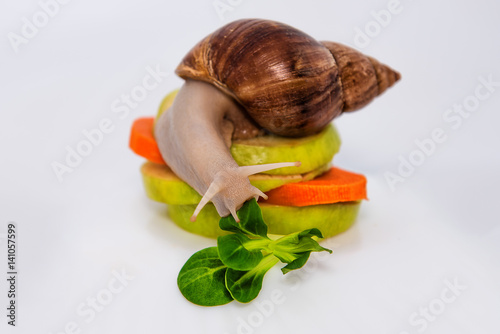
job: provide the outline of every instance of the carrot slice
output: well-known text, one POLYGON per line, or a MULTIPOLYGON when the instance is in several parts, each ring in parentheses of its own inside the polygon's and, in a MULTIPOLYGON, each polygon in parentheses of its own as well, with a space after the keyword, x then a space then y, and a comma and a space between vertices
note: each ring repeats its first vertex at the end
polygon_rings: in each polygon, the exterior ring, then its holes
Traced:
POLYGON ((146 117, 135 120, 132 126, 129 144, 129 147, 137 154, 145 158, 150 161, 161 164, 165 164, 165 163, 161 155, 153 133, 152 131, 154 122, 154 117, 146 117))
POLYGON ((350 172, 334 167, 327 172, 314 180, 303 182, 286 184, 278 188, 271 190, 265 194, 269 196, 268 200, 262 203, 289 206, 304 206, 361 200, 367 199, 366 188, 366 179, 363 175, 350 172))

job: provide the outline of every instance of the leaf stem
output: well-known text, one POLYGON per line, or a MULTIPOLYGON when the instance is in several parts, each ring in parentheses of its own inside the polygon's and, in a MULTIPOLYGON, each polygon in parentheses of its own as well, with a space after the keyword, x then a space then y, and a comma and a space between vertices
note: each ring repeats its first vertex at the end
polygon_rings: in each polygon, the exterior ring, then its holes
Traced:
POLYGON ((271 254, 268 254, 264 256, 264 257, 261 261, 258 266, 260 268, 271 268, 279 262, 279 259, 271 254))
POLYGON ((251 239, 251 241, 245 242, 243 246, 249 251, 251 251, 259 249, 266 249, 267 247, 271 242, 271 240, 269 239, 264 239, 258 238, 260 239, 251 239))

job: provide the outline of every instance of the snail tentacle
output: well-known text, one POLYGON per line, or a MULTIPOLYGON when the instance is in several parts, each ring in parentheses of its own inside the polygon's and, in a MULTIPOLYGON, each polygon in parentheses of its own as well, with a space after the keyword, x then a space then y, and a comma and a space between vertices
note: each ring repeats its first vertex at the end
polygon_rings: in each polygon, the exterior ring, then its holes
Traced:
POLYGON ((207 203, 211 201, 214 196, 220 191, 220 188, 218 184, 214 182, 212 182, 208 189, 198 204, 193 214, 190 219, 193 222, 195 222, 197 217, 199 213, 207 203))
POLYGON ((274 163, 257 165, 245 166, 240 167, 239 171, 243 176, 247 176, 247 177, 254 174, 260 173, 279 168, 289 167, 300 166, 300 162, 296 161, 298 162, 292 162, 274 163))

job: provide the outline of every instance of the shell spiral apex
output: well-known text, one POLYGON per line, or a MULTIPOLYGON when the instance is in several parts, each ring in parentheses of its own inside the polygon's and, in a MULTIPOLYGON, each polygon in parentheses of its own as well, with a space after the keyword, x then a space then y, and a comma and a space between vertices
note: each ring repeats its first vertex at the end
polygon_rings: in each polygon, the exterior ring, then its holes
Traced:
POLYGON ((331 42, 319 42, 306 34, 290 26, 274 21, 255 19, 244 19, 227 24, 200 41, 185 57, 175 72, 182 78, 208 82, 236 100, 259 126, 277 135, 295 137, 306 136, 320 131, 335 117, 346 111, 352 111, 363 107, 397 81, 401 77, 398 73, 374 59, 344 45, 331 42))

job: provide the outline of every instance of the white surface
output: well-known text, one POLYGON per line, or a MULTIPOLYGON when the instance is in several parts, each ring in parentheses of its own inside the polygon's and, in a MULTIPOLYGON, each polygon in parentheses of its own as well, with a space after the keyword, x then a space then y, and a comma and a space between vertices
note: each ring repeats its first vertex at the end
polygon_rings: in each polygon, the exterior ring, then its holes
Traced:
MULTIPOLYGON (((277 267, 269 273, 257 301, 244 306, 235 302, 219 308, 199 308, 185 301, 176 288, 177 272, 188 257, 199 249, 214 245, 214 241, 183 232, 165 219, 163 206, 149 201, 144 195, 138 170, 142 160, 127 148, 130 125, 136 117, 154 114, 162 96, 182 83, 172 73, 122 120, 111 109, 112 102, 141 83, 148 66, 171 73, 182 57, 200 38, 225 23, 237 18, 260 17, 282 21, 301 29, 320 40, 328 39, 354 45, 354 30, 373 20, 369 12, 387 8, 388 1, 233 1, 235 7, 220 20, 211 1, 73 1, 65 6, 16 54, 7 40, 8 32, 20 33, 23 20, 41 10, 37 1, 2 3, 0 12, 1 58, 0 140, 0 234, 10 220, 19 224, 19 292, 18 327, 6 326, 5 311, 0 311, 1 333, 60 333, 72 321, 85 333, 299 333, 311 331, 345 333, 498 333, 500 305, 500 233, 498 211, 500 180, 499 87, 455 130, 442 118, 447 109, 474 94, 479 75, 500 81, 499 4, 492 1, 401 1, 402 10, 362 51, 401 71, 404 80, 362 111, 342 117, 336 122, 344 143, 334 163, 341 167, 368 175, 370 201, 364 204, 356 225, 349 231, 324 243, 336 251, 331 257, 318 256, 303 272, 283 278, 277 267), (81 131, 97 127, 102 118, 109 118, 115 127, 79 166, 59 183, 50 163, 65 160, 66 144, 73 148, 84 138, 81 131), (447 138, 406 181, 391 192, 383 173, 397 171, 399 154, 407 158, 417 147, 413 141, 428 138, 434 128, 442 128, 447 138), (89 297, 103 296, 115 270, 123 270, 134 277, 93 320, 76 312, 89 297), (448 280, 467 287, 450 303, 439 302, 448 280), (274 289, 281 291, 284 302, 263 313, 257 305, 268 305, 274 289), (430 322, 418 315, 427 307, 446 306, 430 322), (241 320, 259 325, 242 329, 241 320)), ((3 278, 0 284, 0 306, 5 310, 7 285, 3 278)), ((1 268, 5 268, 5 241, 1 241, 1 268)), ((445 300, 454 296, 445 291, 445 300)))

